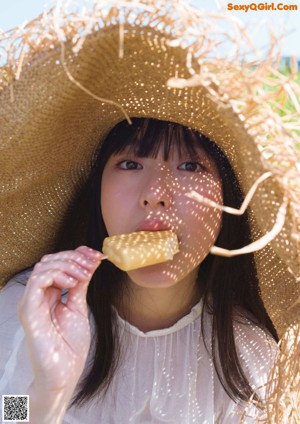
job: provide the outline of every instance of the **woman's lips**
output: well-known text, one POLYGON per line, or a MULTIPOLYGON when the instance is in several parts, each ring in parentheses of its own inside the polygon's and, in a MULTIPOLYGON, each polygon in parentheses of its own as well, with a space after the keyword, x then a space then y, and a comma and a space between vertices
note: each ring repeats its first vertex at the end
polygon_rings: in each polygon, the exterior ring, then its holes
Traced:
POLYGON ((173 231, 177 236, 179 244, 181 243, 181 238, 178 233, 173 226, 163 221, 150 219, 152 220, 147 220, 142 223, 137 227, 135 231, 168 231, 166 230, 173 231))
POLYGON ((171 226, 168 224, 162 221, 156 220, 146 220, 137 227, 136 231, 157 231, 172 230, 171 226))

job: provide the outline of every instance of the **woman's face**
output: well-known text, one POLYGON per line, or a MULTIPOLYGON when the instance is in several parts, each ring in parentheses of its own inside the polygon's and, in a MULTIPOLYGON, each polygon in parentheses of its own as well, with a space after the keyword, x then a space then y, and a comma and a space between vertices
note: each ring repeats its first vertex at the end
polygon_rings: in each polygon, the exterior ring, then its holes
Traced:
POLYGON ((192 200, 185 194, 192 190, 222 205, 222 189, 220 176, 215 163, 205 150, 199 147, 195 148, 197 156, 192 158, 187 152, 180 155, 175 147, 167 161, 163 161, 163 147, 161 147, 156 158, 136 156, 128 149, 119 154, 111 156, 106 164, 103 172, 101 190, 101 205, 103 217, 109 236, 143 230, 153 230, 170 229, 178 235, 180 252, 175 255, 173 260, 127 272, 130 278, 135 283, 144 287, 167 287, 176 283, 191 274, 207 256, 219 233, 221 225, 221 212, 192 200))

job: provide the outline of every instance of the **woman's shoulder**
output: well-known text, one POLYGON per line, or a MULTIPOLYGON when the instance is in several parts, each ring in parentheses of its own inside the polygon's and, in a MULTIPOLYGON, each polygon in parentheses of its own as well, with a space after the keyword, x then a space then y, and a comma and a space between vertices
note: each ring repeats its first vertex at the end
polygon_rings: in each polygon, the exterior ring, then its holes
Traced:
POLYGON ((237 319, 234 324, 234 333, 237 352, 243 365, 244 371, 248 378, 251 385, 257 388, 265 385, 276 361, 279 353, 279 348, 278 344, 269 332, 254 322, 256 321, 246 314, 241 319, 237 319))
POLYGON ((18 304, 22 297, 26 286, 27 281, 31 273, 32 269, 28 269, 21 272, 9 280, 5 286, 1 289, 0 294, 0 357, 2 365, 3 361, 5 355, 12 350, 14 341, 15 334, 19 331, 21 325, 18 316, 18 304))
POLYGON ((3 321, 3 319, 6 319, 16 311, 17 305, 23 294, 28 280, 33 269, 29 268, 19 273, 12 277, 0 291, 0 325, 3 321))
POLYGON ((249 348, 249 344, 252 348, 253 352, 261 352, 259 351, 264 350, 270 353, 274 352, 275 357, 278 352, 279 348, 277 343, 274 338, 267 329, 263 328, 251 314, 246 311, 238 311, 235 316, 234 323, 234 331, 236 343, 240 349, 249 348))
POLYGON ((246 346, 250 344, 257 347, 264 347, 268 348, 272 350, 278 351, 278 344, 268 330, 264 328, 257 321, 251 314, 246 311, 239 310, 235 315, 233 324, 236 343, 241 347, 246 346))
POLYGON ((23 286, 26 286, 26 284, 32 272, 32 268, 26 268, 13 276, 11 279, 9 279, 5 286, 1 289, 0 293, 6 289, 13 286, 17 284, 19 284, 23 286))
POLYGON ((18 317, 18 304, 22 297, 29 277, 31 273, 32 269, 28 269, 21 272, 10 279, 0 292, 0 386, 3 392, 7 394, 21 394, 26 392, 32 380, 32 373, 27 353, 23 329, 18 317))

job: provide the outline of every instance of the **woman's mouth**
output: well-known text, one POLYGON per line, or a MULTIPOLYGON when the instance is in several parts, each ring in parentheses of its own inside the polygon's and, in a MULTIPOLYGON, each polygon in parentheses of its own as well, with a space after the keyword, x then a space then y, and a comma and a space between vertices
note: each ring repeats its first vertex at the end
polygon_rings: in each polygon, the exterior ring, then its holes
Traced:
POLYGON ((172 226, 163 221, 153 219, 149 219, 144 221, 139 225, 135 231, 160 231, 169 230, 173 231, 172 226))

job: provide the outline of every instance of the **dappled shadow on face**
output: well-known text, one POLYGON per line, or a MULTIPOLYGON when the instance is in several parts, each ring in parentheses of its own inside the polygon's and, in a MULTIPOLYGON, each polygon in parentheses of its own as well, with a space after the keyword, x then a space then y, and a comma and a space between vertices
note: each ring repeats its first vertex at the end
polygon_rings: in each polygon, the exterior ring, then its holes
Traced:
MULTIPOLYGON (((136 202, 136 209, 130 205, 131 218, 133 231, 119 237, 111 237, 107 242, 114 250, 115 257, 119 258, 115 264, 129 273, 130 278, 134 281, 145 279, 158 278, 166 283, 178 281, 194 270, 207 256, 220 231, 222 212, 189 198, 186 194, 192 190, 217 203, 222 205, 222 184, 215 165, 207 156, 203 159, 203 163, 210 161, 209 165, 197 171, 178 170, 179 158, 172 158, 167 161, 163 161, 156 159, 144 159, 144 169, 150 168, 146 179, 140 174, 134 175, 135 179, 140 178, 142 182, 132 181, 131 187, 135 184, 137 195, 131 202, 136 202), (173 255, 169 255, 169 245, 173 240, 169 233, 176 234, 178 241, 178 250, 174 240, 173 255), (156 231, 163 232, 169 235, 169 243, 155 235, 156 231), (137 236, 136 231, 142 232, 143 236, 137 236), (144 233, 148 233, 146 238, 144 233)), ((124 202, 124 219, 126 220, 126 207, 128 203, 126 198, 124 202)), ((118 211, 114 214, 121 220, 121 215, 118 211)), ((122 195, 118 194, 118 200, 122 203, 122 195)), ((104 245, 104 252, 110 258, 104 245)), ((126 193, 126 181, 123 192, 126 193)), ((123 209, 120 203, 119 208, 123 209)))

